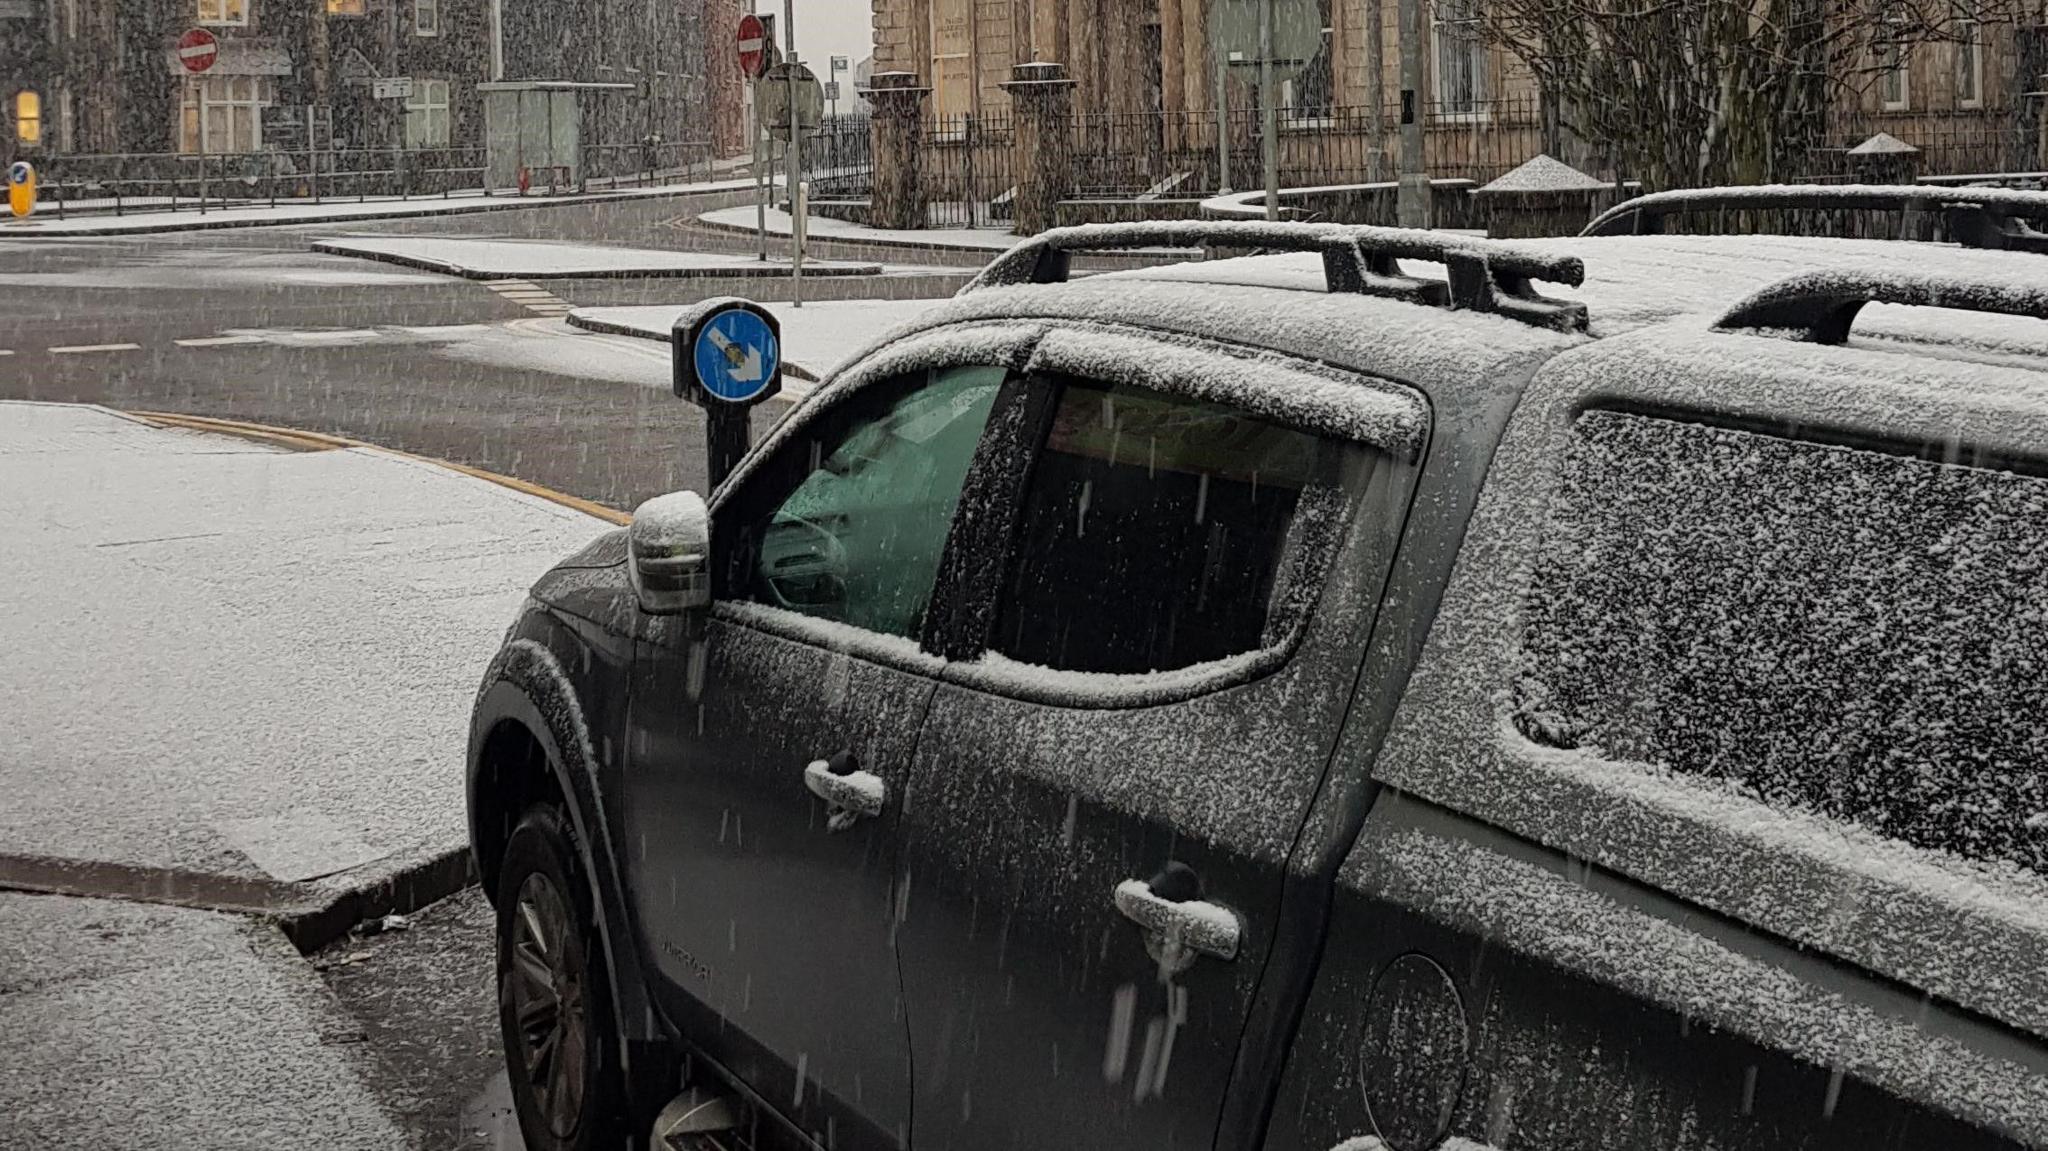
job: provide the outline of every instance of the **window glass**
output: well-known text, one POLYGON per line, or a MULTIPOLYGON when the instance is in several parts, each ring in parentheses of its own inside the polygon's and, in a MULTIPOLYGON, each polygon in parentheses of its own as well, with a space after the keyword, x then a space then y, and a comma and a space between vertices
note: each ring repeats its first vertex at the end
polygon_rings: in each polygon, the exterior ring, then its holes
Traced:
POLYGON ((248 21, 246 0, 197 0, 197 19, 201 24, 229 25, 245 25, 248 21))
POLYGON ((1529 593, 1515 701, 1516 725, 1533 741, 1702 779, 1779 807, 1844 820, 1917 846, 2048 871, 2048 579, 2048 479, 1642 416, 1595 411, 1580 418, 1529 593))
POLYGON ((1440 115, 1468 115, 1480 112, 1486 96, 1486 56, 1478 0, 1437 0, 1433 7, 1436 54, 1436 97, 1440 115))
POLYGON ((410 148, 446 147, 450 141, 449 86, 447 81, 436 79, 415 79, 406 103, 405 134, 406 146, 410 148))
POLYGON ((1032 470, 992 647, 1002 655, 1033 665, 1083 672, 1136 673, 1180 668, 1257 649, 1267 628, 1271 595, 1291 524, 1318 458, 1317 439, 1224 407, 1131 387, 1068 382, 1062 390, 1052 428, 1032 470))
POLYGON ((956 505, 992 405, 1007 372, 1001 367, 964 367, 918 377, 917 386, 886 387, 850 404, 847 412, 818 419, 815 437, 785 444, 778 459, 758 479, 783 498, 742 498, 741 507, 773 507, 740 523, 733 561, 746 568, 733 593, 743 598, 896 636, 918 638, 956 505))

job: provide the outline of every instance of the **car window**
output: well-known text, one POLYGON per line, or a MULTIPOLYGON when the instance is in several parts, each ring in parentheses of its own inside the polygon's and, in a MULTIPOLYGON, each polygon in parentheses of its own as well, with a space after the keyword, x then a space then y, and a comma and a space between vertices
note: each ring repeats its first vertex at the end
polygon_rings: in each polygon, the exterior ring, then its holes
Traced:
POLYGON ((2039 477, 1633 414, 1594 410, 1579 418, 1530 592, 1514 701, 1517 725, 1531 740, 1701 780, 1776 806, 1848 822, 1915 846, 2048 873, 2048 731, 2040 721, 2048 696, 2041 627, 2048 618, 2048 551, 2038 527, 2048 512, 2048 481, 2039 477))
POLYGON ((880 385, 838 411, 813 420, 810 434, 784 444, 758 480, 768 490, 748 492, 742 522, 736 524, 734 562, 741 569, 724 594, 892 635, 918 637, 957 500, 1006 369, 976 366, 949 369, 880 385))
POLYGON ((1257 649, 1267 629, 1270 602, 1291 526, 1319 456, 1317 438, 1222 406, 1137 388, 1064 381, 1050 429, 1031 470, 991 648, 1023 663, 1071 671, 1132 674, 1181 668, 1257 649))

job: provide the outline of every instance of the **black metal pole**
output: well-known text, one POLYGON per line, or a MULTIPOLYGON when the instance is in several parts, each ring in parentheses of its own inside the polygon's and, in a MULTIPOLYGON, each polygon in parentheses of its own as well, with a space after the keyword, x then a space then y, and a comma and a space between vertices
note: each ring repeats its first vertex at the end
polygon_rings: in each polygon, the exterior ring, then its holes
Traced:
POLYGON ((735 405, 707 408, 707 491, 715 491, 731 472, 750 447, 749 407, 735 405))

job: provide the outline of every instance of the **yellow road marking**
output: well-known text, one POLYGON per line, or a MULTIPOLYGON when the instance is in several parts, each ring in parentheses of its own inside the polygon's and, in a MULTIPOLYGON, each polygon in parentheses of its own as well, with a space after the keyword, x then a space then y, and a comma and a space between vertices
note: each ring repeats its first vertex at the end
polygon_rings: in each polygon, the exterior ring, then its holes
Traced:
POLYGON ((398 457, 420 461, 477 478, 620 525, 630 523, 631 514, 527 481, 468 465, 411 453, 349 438, 241 421, 175 413, 132 411, 125 414, 159 425, 238 436, 302 450, 366 449, 398 457))

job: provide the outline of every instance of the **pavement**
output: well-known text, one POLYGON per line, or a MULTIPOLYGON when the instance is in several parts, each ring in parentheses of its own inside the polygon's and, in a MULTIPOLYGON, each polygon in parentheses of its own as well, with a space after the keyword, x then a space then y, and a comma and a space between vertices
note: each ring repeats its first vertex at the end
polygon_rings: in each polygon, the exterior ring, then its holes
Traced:
POLYGON ((0 875, 9 856, 54 859, 133 874, 196 873, 296 886, 309 902, 460 852, 468 840, 461 783, 468 701, 527 588, 548 566, 612 526, 583 512, 411 458, 370 449, 296 451, 256 441, 157 427, 101 408, 10 403, 0 410, 0 532, 15 543, 0 559, 13 610, 0 616, 0 648, 12 652, 0 692, 0 712, 34 719, 15 726, 0 759, 0 875))
MULTIPOLYGON (((627 248, 607 245, 551 243, 542 241, 430 237, 352 237, 314 241, 314 251, 381 261, 480 280, 511 278, 540 279, 775 277, 791 275, 791 265, 786 259, 763 261, 742 253, 627 248)), ((882 274, 880 264, 827 260, 806 261, 803 274, 809 277, 866 276, 882 274)))
POLYGON ((10 1038, 0 1046, 0 1146, 47 1151, 92 1151, 133 1146, 241 1151, 312 1148, 328 1151, 392 1151, 410 1142, 368 1084, 361 1030, 315 972, 273 928, 235 915, 135 903, 0 892, 0 1026, 10 1038))

